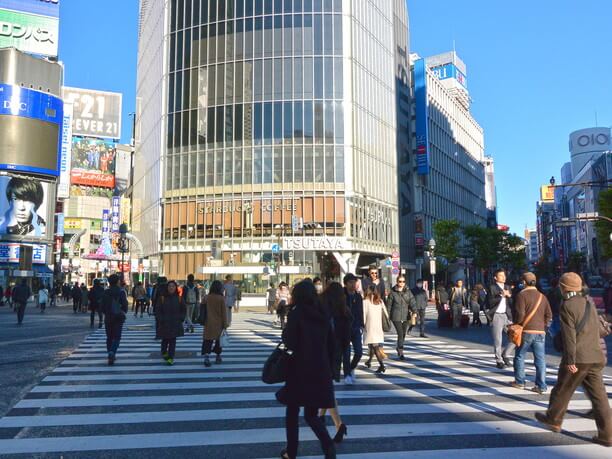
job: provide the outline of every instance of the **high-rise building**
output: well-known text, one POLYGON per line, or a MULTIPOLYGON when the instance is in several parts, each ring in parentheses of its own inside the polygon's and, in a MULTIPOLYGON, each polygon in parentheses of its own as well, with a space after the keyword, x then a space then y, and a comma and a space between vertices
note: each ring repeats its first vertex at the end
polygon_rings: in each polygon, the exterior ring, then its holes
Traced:
POLYGON ((387 257, 399 246, 398 215, 398 147, 407 155, 409 107, 408 28, 405 1, 282 0, 222 2, 181 0, 158 2, 140 0, 140 11, 135 172, 134 179, 133 227, 155 269, 171 278, 184 279, 189 272, 245 275, 245 289, 262 289, 264 274, 301 275, 311 272, 333 277, 387 257), (398 122, 402 123, 403 140, 398 138, 398 122), (398 117, 398 101, 403 103, 398 117))
MULTIPOLYGON (((413 131, 416 171, 411 177, 415 191, 412 208, 414 223, 414 251, 409 250, 401 256, 415 261, 418 274, 426 242, 433 236, 433 223, 438 220, 455 219, 464 226, 476 224, 486 226, 490 217, 488 210, 495 212, 495 198, 492 159, 484 157, 484 131, 469 112, 470 102, 467 86, 467 71, 465 65, 454 51, 427 58, 421 58, 414 53, 411 57, 413 79, 415 118, 413 131)), ((410 232, 402 230, 402 238, 410 238, 410 232)))

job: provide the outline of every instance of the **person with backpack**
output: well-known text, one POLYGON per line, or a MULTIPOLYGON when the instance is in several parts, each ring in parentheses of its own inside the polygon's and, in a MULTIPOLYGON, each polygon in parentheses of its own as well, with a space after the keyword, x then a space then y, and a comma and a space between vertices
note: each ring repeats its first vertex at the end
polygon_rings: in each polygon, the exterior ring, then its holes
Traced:
POLYGON ((103 305, 104 289, 100 283, 100 279, 95 279, 92 288, 89 293, 90 326, 90 328, 94 328, 95 316, 97 312, 99 322, 98 328, 102 328, 104 320, 103 305))
POLYGON ((184 336, 183 326, 186 310, 185 304, 182 299, 178 294, 178 287, 176 281, 169 281, 165 292, 159 296, 158 314, 160 323, 159 328, 159 334, 161 338, 161 353, 164 360, 170 365, 174 364, 177 337, 184 336))
POLYGON ((190 333, 194 333, 194 327, 192 319, 194 314, 194 312, 200 301, 199 294, 200 293, 198 288, 194 281, 194 275, 189 273, 187 283, 183 289, 182 300, 185 305, 186 313, 184 317, 184 325, 185 331, 189 331, 190 333))
POLYGON ((123 325, 125 321, 128 310, 128 301, 126 291, 119 286, 119 277, 116 273, 108 277, 109 287, 104 293, 103 298, 103 309, 105 317, 106 344, 108 355, 108 365, 113 365, 116 359, 116 354, 120 343, 123 325))

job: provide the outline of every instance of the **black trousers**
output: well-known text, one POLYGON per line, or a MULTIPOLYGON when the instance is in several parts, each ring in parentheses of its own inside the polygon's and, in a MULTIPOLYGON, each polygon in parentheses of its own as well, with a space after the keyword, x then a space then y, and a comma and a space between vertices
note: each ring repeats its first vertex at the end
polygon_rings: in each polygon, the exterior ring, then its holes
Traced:
POLYGON ((26 303, 21 303, 15 302, 15 303, 17 306, 17 319, 19 324, 21 324, 23 321, 24 316, 26 307, 26 303))
POLYGON ((396 350, 403 350, 404 346, 405 338, 410 322, 408 321, 393 321, 393 324, 396 330, 397 336, 397 343, 396 350))
MULTIPOLYGON (((96 311, 94 310, 93 309, 90 313, 90 326, 93 327, 95 320, 96 311)), ((99 325, 101 326, 103 322, 104 315, 102 311, 101 310, 97 310, 97 312, 99 320, 99 325)))
POLYGON ((81 299, 73 299, 73 312, 75 312, 75 313, 80 310, 81 304, 81 299))
POLYGON ((137 299, 139 300, 135 300, 135 315, 137 315, 140 308, 141 313, 141 317, 144 314, 146 306, 146 300, 144 299, 137 299))
POLYGON ((220 345, 220 339, 214 340, 209 340, 205 339, 203 343, 202 352, 205 356, 213 352, 218 355, 222 354, 222 349, 220 345), (214 343, 214 348, 213 345, 213 341, 214 343))
POLYGON ((123 320, 113 320, 106 316, 105 319, 105 329, 107 338, 106 341, 107 352, 111 352, 116 355, 120 343, 122 332, 123 320))
MULTIPOLYGON (((299 424, 298 422, 300 406, 289 405, 286 409, 286 423, 287 453, 290 458, 297 457, 299 438, 299 424)), ((318 407, 304 407, 304 417, 306 422, 310 427, 320 441, 323 451, 326 451, 334 443, 324 425, 323 421, 318 416, 318 407)))
POLYGON ((162 355, 167 353, 169 357, 169 358, 174 359, 177 339, 175 338, 170 338, 168 339, 162 339, 161 344, 161 351, 162 355))

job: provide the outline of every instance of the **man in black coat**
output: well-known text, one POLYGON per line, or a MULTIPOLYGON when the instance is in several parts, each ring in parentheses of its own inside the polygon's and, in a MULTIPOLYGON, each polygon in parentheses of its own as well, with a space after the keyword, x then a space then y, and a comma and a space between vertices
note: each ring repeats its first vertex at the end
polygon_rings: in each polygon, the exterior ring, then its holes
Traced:
POLYGON ((89 293, 90 322, 90 328, 94 328, 95 316, 97 312, 99 322, 98 328, 100 328, 103 326, 103 320, 104 316, 103 309, 103 303, 104 289, 100 283, 99 279, 95 279, 94 284, 92 288, 89 293))
MULTIPOLYGON (((420 337, 426 338, 425 331, 425 324, 426 310, 428 302, 428 295, 427 291, 423 287, 423 279, 418 279, 415 287, 411 291, 414 297, 415 301, 415 305, 420 332, 420 337)), ((412 330, 413 326, 411 325, 408 330, 408 334, 412 330)))
POLYGON ((75 283, 71 290, 71 294, 73 301, 73 312, 76 314, 78 310, 79 311, 81 307, 82 297, 82 291, 77 281, 75 283))
MULTIPOLYGON (((351 375, 345 378, 346 384, 353 384, 355 381, 354 370, 357 366, 363 355, 363 339, 362 335, 364 326, 363 299, 356 289, 356 283, 358 279, 354 274, 348 273, 344 278, 344 282, 347 305, 353 317, 351 332, 351 342, 353 350, 353 357, 351 361, 351 375)), ((350 358, 351 347, 350 346, 345 349, 349 356, 344 358, 350 358)))
POLYGON ((492 326, 492 333, 494 348, 494 353, 497 367, 501 369, 512 364, 509 356, 513 353, 516 346, 509 340, 506 347, 502 350, 503 337, 506 333, 508 327, 512 322, 512 295, 510 286, 506 284, 506 276, 505 271, 500 269, 494 272, 494 277, 495 283, 490 286, 488 298, 488 304, 489 308, 486 312, 487 317, 491 320, 492 326))
POLYGON ((13 302, 16 306, 17 314, 18 325, 22 325, 26 307, 28 300, 32 294, 31 290, 27 283, 27 279, 23 279, 21 283, 13 289, 12 296, 13 302))
POLYGON ((119 275, 113 274, 108 278, 109 282, 109 289, 104 292, 103 299, 103 309, 105 316, 106 343, 108 355, 108 364, 113 365, 116 358, 116 354, 121 340, 122 329, 128 310, 128 301, 126 291, 119 287, 119 275))

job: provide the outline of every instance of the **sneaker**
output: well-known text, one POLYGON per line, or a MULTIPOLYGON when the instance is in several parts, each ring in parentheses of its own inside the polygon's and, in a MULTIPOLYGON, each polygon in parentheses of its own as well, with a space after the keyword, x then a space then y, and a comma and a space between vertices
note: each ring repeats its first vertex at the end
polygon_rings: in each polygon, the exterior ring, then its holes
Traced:
POLYGON ((205 357, 204 364, 206 367, 210 367, 211 365, 211 363, 208 357, 205 357))
POLYGON ((524 384, 520 384, 514 381, 513 380, 510 384, 510 386, 516 389, 524 390, 525 389, 525 385, 524 384))
POLYGON ((533 387, 529 389, 529 390, 540 395, 544 395, 548 393, 548 388, 546 388, 542 389, 536 386, 533 387))
POLYGON ((513 363, 511 359, 507 358, 503 357, 504 365, 510 367, 508 366, 513 366, 513 363))
POLYGON ((167 358, 166 360, 167 364, 171 366, 172 365, 174 364, 174 360, 171 358, 167 358))
POLYGON ((113 352, 109 352, 108 355, 108 365, 113 365, 115 361, 115 356, 113 352))
POLYGON ((169 357, 169 354, 167 353, 163 353, 162 356, 163 360, 166 360, 167 361, 169 357))
POLYGON ((497 362, 496 365, 498 369, 502 369, 506 367, 505 366, 503 362, 497 362))
POLYGON ((347 385, 353 385, 354 383, 351 376, 349 375, 344 378, 344 384, 347 385))
POLYGON ((216 364, 220 364, 222 363, 222 359, 220 355, 217 355, 215 361, 216 364))

